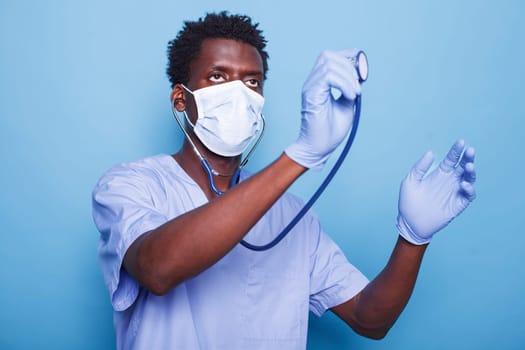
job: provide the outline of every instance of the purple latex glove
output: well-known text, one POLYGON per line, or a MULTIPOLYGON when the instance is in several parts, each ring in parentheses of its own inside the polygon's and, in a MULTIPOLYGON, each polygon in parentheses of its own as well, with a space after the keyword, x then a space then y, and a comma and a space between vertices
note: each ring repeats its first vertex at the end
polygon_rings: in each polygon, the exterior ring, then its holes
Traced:
POLYGON ((435 156, 429 151, 416 163, 401 184, 398 207, 399 211, 397 222, 397 228, 400 235, 410 242, 417 245, 425 244, 431 241, 433 235, 461 213, 476 197, 473 185, 476 178, 474 166, 474 150, 471 146, 465 150, 465 144, 463 140, 458 140, 452 147, 445 158, 441 162, 438 167, 425 177, 433 162, 435 156))
POLYGON ((356 69, 350 59, 355 57, 360 50, 354 49, 349 49, 340 51, 324 51, 319 57, 312 71, 304 84, 302 92, 302 112, 301 127, 298 139, 286 148, 285 152, 291 159, 305 167, 318 170, 322 168, 331 154, 343 140, 351 128, 354 115, 354 107, 356 96, 361 93, 361 87, 356 69), (342 94, 337 99, 331 94, 331 89, 337 89, 342 94))

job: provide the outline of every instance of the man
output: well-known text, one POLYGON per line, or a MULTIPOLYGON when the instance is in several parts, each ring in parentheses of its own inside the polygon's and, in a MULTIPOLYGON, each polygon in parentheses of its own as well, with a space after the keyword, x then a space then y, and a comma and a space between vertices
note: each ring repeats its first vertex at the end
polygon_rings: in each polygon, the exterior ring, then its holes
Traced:
POLYGON ((283 229, 303 206, 302 202, 284 191, 307 170, 320 169, 351 128, 355 100, 361 91, 356 71, 349 59, 356 51, 323 52, 303 88, 302 123, 299 137, 278 159, 253 176, 239 170, 242 154, 260 131, 263 85, 268 68, 264 37, 249 18, 222 12, 185 24, 184 28, 170 44, 168 73, 172 86, 171 99, 175 114, 185 118, 184 132, 187 137, 180 151, 173 156, 161 155, 114 167, 101 178, 93 192, 93 216, 101 235, 99 253, 104 276, 115 312, 117 349, 305 349, 309 309, 319 316, 330 309, 359 334, 376 339, 383 338, 409 300, 424 252, 433 235, 463 210, 474 198, 474 150, 458 141, 437 169, 425 177, 434 159, 430 151, 418 162, 401 185, 398 221, 399 238, 384 270, 371 283, 346 259, 342 252, 323 231, 315 214, 310 211, 281 242, 271 249, 261 252, 250 251, 238 243, 243 239, 253 244, 267 244, 283 229), (341 98, 333 99, 330 88, 341 90, 341 98))

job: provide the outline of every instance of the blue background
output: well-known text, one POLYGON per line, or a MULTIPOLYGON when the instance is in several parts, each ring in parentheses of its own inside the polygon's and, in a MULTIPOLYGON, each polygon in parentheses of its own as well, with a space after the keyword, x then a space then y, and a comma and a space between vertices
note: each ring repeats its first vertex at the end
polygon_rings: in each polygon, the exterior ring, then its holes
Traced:
MULTIPOLYGON (((0 212, 2 226, 0 248, 0 349, 113 349, 112 309, 101 276, 96 253, 98 234, 91 220, 90 192, 99 176, 113 164, 177 150, 182 139, 169 110, 169 85, 165 74, 167 41, 174 37, 185 19, 195 19, 210 11, 226 9, 251 15, 260 24, 269 42, 270 70, 265 89, 268 133, 248 168, 255 172, 277 157, 297 136, 301 86, 321 50, 359 47, 367 51, 371 67, 369 81, 364 85, 362 123, 349 158, 315 208, 328 232, 342 247, 350 260, 372 279, 385 265, 396 239, 395 223, 399 183, 413 163, 429 148, 441 159, 455 139, 462 137, 477 149, 478 198, 470 208, 437 236, 427 251, 413 298, 387 337, 379 342, 359 337, 329 313, 320 319, 311 316, 308 349, 525 349, 524 187, 523 183, 525 46, 524 6, 522 1, 371 1, 273 2, 195 1, 191 2, 159 1, 153 3, 122 1, 28 1, 2 0, 0 7, 0 131, 1 179, 0 212)), ((292 192, 308 198, 326 173, 308 173, 293 186, 292 192)))

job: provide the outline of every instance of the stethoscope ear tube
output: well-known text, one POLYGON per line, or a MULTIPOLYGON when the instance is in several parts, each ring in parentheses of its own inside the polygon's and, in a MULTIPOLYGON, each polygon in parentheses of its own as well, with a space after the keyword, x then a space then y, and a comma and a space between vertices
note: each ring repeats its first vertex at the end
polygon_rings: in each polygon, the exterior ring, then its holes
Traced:
MULTIPOLYGON (((201 165, 206 173, 208 178, 208 181, 213 192, 219 196, 223 195, 225 193, 216 187, 215 182, 213 178, 213 174, 218 174, 213 169, 208 161, 202 155, 199 151, 195 144, 190 137, 184 126, 182 122, 179 118, 175 106, 175 100, 172 100, 171 107, 173 115, 179 126, 184 134, 186 139, 191 145, 194 152, 200 160, 201 165)), ((255 143, 253 144, 248 153, 240 163, 239 167, 234 173, 231 179, 230 183, 230 187, 233 187, 238 181, 241 170, 246 164, 250 158, 255 149, 260 142, 264 133, 266 122, 264 117, 261 113, 260 117, 262 123, 262 127, 258 137, 255 143)), ((183 111, 187 121, 189 119, 187 116, 185 111, 183 111)))

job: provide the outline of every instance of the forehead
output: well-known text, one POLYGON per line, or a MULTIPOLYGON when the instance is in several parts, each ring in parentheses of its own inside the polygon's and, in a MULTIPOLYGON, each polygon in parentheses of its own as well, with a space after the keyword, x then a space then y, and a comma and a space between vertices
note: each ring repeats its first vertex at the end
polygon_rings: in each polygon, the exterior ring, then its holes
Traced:
POLYGON ((255 47, 251 45, 241 41, 231 39, 217 38, 206 39, 202 42, 199 54, 190 64, 190 77, 194 74, 198 74, 205 70, 220 66, 230 68, 239 71, 263 71, 263 65, 261 56, 255 47))

